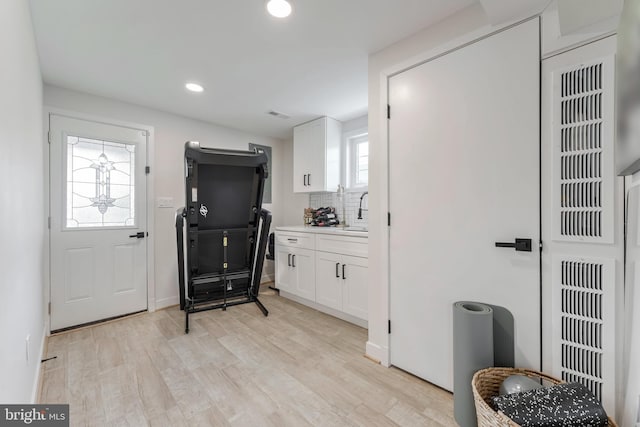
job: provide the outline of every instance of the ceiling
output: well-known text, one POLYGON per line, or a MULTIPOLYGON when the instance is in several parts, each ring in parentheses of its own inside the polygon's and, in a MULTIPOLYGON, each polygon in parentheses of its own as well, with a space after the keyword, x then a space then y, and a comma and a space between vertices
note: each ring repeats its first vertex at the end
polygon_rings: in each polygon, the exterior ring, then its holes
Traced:
POLYGON ((326 114, 344 121, 367 113, 367 67, 368 55, 404 38, 475 2, 475 0, 292 0, 294 13, 282 21, 266 14, 264 0, 55 0, 30 0, 44 81, 49 84, 133 103, 254 133, 281 138, 290 137, 292 126, 326 114), (193 94, 185 91, 184 83, 194 80, 205 87, 205 93, 193 94), (290 119, 277 118, 267 114, 271 109, 290 115, 290 119))

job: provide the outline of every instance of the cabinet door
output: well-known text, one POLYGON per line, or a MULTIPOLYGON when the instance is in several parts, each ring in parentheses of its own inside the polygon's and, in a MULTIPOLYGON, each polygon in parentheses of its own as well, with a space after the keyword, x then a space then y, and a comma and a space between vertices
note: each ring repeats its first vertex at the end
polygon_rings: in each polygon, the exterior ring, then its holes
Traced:
POLYGON ((316 302, 323 305, 333 308, 337 310, 342 310, 342 293, 343 281, 341 276, 342 268, 342 256, 324 252, 316 252, 316 302))
POLYGON ((309 172, 309 160, 311 157, 308 151, 309 128, 309 124, 304 124, 294 128, 294 145, 293 168, 293 188, 294 192, 306 192, 311 191, 308 189, 306 177, 309 172))
POLYGON ((345 271, 343 289, 343 311, 348 314, 366 320, 368 316, 368 259, 349 256, 342 256, 345 271))
POLYGON ((319 191, 334 190, 325 188, 326 142, 326 126, 327 118, 323 118, 309 123, 307 145, 306 151, 308 158, 307 166, 308 171, 306 191, 317 192, 319 191))
POLYGON ((291 248, 292 249, 292 263, 293 273, 295 276, 295 290, 291 290, 291 292, 303 298, 313 301, 315 301, 315 266, 314 251, 306 249, 291 248))
POLYGON ((289 292, 294 292, 294 287, 292 269, 289 264, 290 262, 290 255, 289 248, 285 247, 276 247, 275 262, 276 288, 289 292))
POLYGON ((341 161, 342 157, 341 153, 342 141, 342 123, 332 118, 327 118, 326 120, 324 152, 325 150, 324 173, 324 185, 325 191, 336 191, 337 187, 340 183, 341 167, 341 161))

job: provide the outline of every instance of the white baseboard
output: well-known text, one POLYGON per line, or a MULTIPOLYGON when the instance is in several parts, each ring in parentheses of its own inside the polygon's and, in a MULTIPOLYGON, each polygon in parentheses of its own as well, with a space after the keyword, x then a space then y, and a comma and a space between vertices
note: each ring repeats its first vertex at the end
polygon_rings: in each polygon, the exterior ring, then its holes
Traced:
POLYGON ((366 346, 366 354, 371 357, 379 361, 382 366, 388 367, 390 366, 389 361, 389 348, 381 346, 370 341, 367 341, 366 346))
POLYGON ((40 393, 42 380, 41 376, 42 374, 42 361, 44 357, 46 345, 45 347, 47 336, 47 325, 45 324, 43 328, 39 351, 37 352, 38 356, 36 361, 37 365, 35 374, 34 379, 34 383, 32 387, 31 402, 32 404, 36 404, 40 393))
POLYGON ((178 305, 180 302, 179 296, 171 296, 173 297, 169 297, 156 300, 156 310, 158 310, 175 305, 178 305))
POLYGON ((280 289, 280 296, 290 299, 301 304, 305 305, 322 312, 354 324, 361 327, 366 329, 368 328, 368 324, 367 320, 364 320, 345 313, 317 303, 313 301, 294 295, 280 289))

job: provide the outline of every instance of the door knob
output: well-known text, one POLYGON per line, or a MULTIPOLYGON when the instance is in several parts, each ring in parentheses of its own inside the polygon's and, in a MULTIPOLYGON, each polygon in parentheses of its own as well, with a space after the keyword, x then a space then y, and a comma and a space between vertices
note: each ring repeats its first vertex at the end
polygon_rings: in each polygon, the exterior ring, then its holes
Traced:
POLYGON ((141 239, 145 237, 145 232, 138 232, 138 233, 131 235, 129 235, 129 238, 134 238, 141 239))
POLYGON ((515 243, 503 242, 495 242, 495 247, 508 248, 515 248, 516 251, 521 251, 532 252, 532 239, 515 238, 515 243))

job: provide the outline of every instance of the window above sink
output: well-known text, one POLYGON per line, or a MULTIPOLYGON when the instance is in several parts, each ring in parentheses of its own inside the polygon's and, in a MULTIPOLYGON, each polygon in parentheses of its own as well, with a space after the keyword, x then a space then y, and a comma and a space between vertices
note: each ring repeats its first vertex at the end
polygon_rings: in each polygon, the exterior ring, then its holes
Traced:
POLYGON ((347 153, 346 160, 346 166, 347 188, 353 189, 360 188, 366 188, 368 184, 369 147, 369 143, 368 132, 363 132, 346 138, 347 153))

